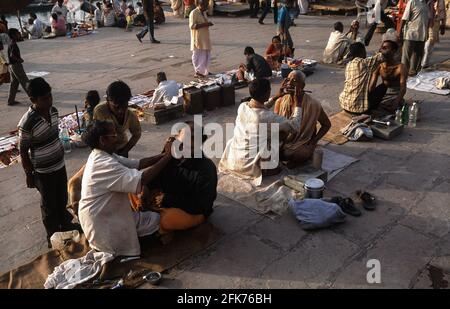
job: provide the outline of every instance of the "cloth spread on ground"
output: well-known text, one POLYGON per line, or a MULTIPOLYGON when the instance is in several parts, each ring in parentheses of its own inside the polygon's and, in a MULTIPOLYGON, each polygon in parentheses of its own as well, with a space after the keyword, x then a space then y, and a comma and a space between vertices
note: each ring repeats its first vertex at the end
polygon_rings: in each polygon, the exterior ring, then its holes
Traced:
POLYGON ((450 89, 440 89, 436 88, 436 80, 442 77, 446 77, 450 78, 450 72, 446 71, 433 71, 431 72, 420 72, 417 76, 413 77, 409 77, 407 81, 407 88, 419 91, 427 92, 442 95, 446 95, 450 94, 450 89))
POLYGON ((339 145, 344 144, 348 141, 348 138, 343 135, 340 131, 343 128, 348 125, 349 122, 351 122, 351 116, 348 112, 344 111, 342 111, 330 117, 331 127, 330 129, 322 139, 324 141, 339 145))
POLYGON ((52 274, 50 274, 44 284, 45 289, 55 288, 56 289, 71 289, 79 284, 87 281, 97 275, 101 270, 103 265, 113 259, 113 255, 108 253, 100 252, 96 252, 95 250, 91 250, 84 256, 77 259, 72 259, 65 261, 55 268, 52 274))
POLYGON ((42 72, 40 71, 33 71, 26 74, 31 77, 43 77, 51 73, 43 71, 42 72))
MULTIPOLYGON (((76 288, 109 288, 116 284, 116 281, 110 282, 105 280, 119 279, 125 277, 124 282, 124 287, 129 288, 134 288, 144 283, 142 279, 142 274, 151 270, 161 272, 171 268, 193 255, 205 249, 222 237, 223 233, 211 224, 207 222, 193 229, 182 231, 176 233, 173 241, 167 245, 161 245, 157 239, 151 238, 141 241, 141 258, 123 263, 117 258, 105 264, 102 268, 100 275, 96 276, 87 282, 78 285, 76 288), (99 283, 95 283, 93 279, 99 279, 99 283), (132 270, 132 276, 126 276, 132 270)), ((83 234, 79 243, 71 243, 63 250, 52 250, 38 257, 31 262, 0 276, 0 289, 13 288, 43 288, 48 275, 52 273, 55 267, 67 260, 78 258, 85 256, 90 249, 83 234)))
MULTIPOLYGON (((284 213, 288 207, 288 199, 299 199, 303 197, 303 192, 297 192, 289 187, 285 186, 282 179, 286 176, 302 174, 302 167, 290 170, 284 167, 280 174, 272 176, 263 177, 261 185, 255 186, 251 180, 243 179, 231 174, 219 173, 218 185, 217 189, 219 193, 257 212, 273 218, 284 213)), ((322 170, 328 172, 328 181, 335 177, 339 173, 358 159, 338 153, 322 147, 324 153, 322 165, 322 170)))

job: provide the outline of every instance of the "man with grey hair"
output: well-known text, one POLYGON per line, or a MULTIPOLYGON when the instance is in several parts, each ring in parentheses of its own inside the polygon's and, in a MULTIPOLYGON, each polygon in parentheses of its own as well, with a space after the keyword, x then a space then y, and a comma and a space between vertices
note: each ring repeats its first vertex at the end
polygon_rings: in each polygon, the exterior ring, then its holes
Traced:
POLYGON ((209 74, 209 66, 211 59, 211 44, 209 32, 209 27, 213 26, 213 23, 209 22, 206 16, 206 13, 208 4, 206 0, 197 0, 197 6, 189 15, 189 26, 191 34, 191 41, 192 61, 195 71, 194 77, 203 77, 209 74))
POLYGON ((303 72, 297 70, 291 72, 283 82, 280 91, 283 95, 276 100, 274 108, 275 113, 290 120, 294 115, 294 108, 301 108, 300 124, 296 131, 285 137, 280 152, 280 159, 285 162, 288 168, 294 168, 304 163, 311 158, 319 140, 327 133, 331 126, 330 120, 319 102, 314 99, 304 91, 306 77, 303 72), (318 132, 317 129, 317 123, 321 124, 318 132))

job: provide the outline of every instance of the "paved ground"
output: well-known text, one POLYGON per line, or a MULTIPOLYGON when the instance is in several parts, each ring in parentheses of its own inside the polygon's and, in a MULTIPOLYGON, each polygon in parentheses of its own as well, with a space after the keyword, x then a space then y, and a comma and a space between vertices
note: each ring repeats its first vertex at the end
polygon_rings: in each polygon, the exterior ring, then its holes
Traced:
MULTIPOLYGON (((219 195, 210 221, 225 232, 225 236, 210 248, 183 262, 167 273, 162 287, 177 288, 376 288, 427 288, 433 285, 443 287, 450 277, 450 180, 449 176, 450 152, 449 98, 430 94, 408 91, 407 98, 424 100, 422 120, 415 129, 405 129, 404 134, 390 142, 376 140, 370 143, 348 143, 342 146, 326 146, 333 150, 361 159, 327 184, 327 195, 351 195, 357 189, 367 189, 378 197, 379 205, 375 212, 364 212, 361 218, 348 217, 347 222, 334 228, 315 232, 304 232, 289 212, 274 221, 251 211, 243 205, 219 195), (381 284, 367 284, 368 259, 378 259, 381 264, 381 284), (437 266, 430 276, 429 265, 437 266)), ((81 109, 83 96, 89 89, 98 89, 102 94, 110 81, 121 79, 130 84, 135 94, 155 87, 154 75, 164 69, 172 80, 189 81, 193 73, 190 59, 188 21, 168 18, 168 23, 156 29, 157 38, 162 41, 162 45, 139 44, 133 34, 117 29, 101 29, 98 34, 74 39, 39 40, 20 44, 27 71, 50 71, 46 79, 52 84, 55 104, 61 113, 72 112, 75 103, 81 109)), ((0 273, 21 265, 46 251, 45 233, 40 218, 39 197, 36 191, 25 188, 23 173, 19 164, 0 171, 0 273)), ((275 31, 274 25, 259 26, 253 18, 212 18, 215 24, 211 32, 214 46, 212 72, 228 70, 243 61, 243 48, 250 44, 261 54, 275 31)), ((298 56, 320 59, 332 24, 339 19, 349 27, 352 18, 340 16, 307 16, 299 18, 292 32, 298 56)), ((307 79, 307 88, 320 100, 329 114, 339 111, 337 98, 343 86, 343 70, 319 66, 318 71, 307 79)), ((141 157, 157 153, 172 124, 155 127, 144 123, 142 139, 131 153, 131 157, 141 157)), ((0 86, 0 133, 13 130, 26 108, 24 92, 17 96, 24 103, 20 106, 6 107, 7 87, 0 86)), ((225 123, 234 121, 237 105, 208 113, 203 121, 225 123)), ((68 171, 71 175, 86 160, 87 149, 77 149, 66 157, 68 171)), ((436 50, 434 62, 448 58, 450 43, 448 33, 436 50)), ((380 35, 376 34, 369 51, 377 50, 380 42, 380 35)), ((238 92, 237 101, 247 93, 244 88, 238 92)))

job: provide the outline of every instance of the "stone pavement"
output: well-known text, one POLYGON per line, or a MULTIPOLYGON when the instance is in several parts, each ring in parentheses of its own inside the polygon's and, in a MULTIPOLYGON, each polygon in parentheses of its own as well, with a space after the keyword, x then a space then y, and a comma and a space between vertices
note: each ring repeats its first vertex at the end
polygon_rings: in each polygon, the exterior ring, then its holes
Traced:
MULTIPOLYGON (((219 195, 210 221, 225 232, 225 236, 211 247, 184 261, 166 273, 161 288, 413 288, 445 287, 450 275, 450 156, 449 97, 435 95, 407 90, 406 98, 423 100, 422 119, 414 129, 407 129, 393 141, 375 140, 369 143, 348 143, 342 146, 328 145, 331 150, 357 157, 360 161, 352 165, 327 184, 327 195, 352 195, 358 189, 368 190, 379 199, 378 208, 373 212, 365 212, 360 218, 347 217, 346 222, 333 228, 314 232, 304 232, 289 212, 274 220, 256 214, 241 204, 219 195), (381 284, 370 284, 366 282, 367 262, 372 258, 381 262, 381 284)), ((190 57, 187 21, 168 17, 168 22, 156 29, 156 36, 163 44, 138 43, 133 33, 127 33, 120 29, 103 28, 96 34, 80 38, 31 41, 20 43, 26 71, 48 71, 46 78, 52 85, 55 105, 62 114, 72 112, 75 103, 81 109, 84 95, 89 89, 98 89, 101 93, 112 80, 121 79, 128 82, 135 94, 155 87, 154 76, 163 69, 171 80, 189 81, 193 73, 190 57)), ((46 251, 45 233, 41 222, 38 191, 26 189, 24 176, 19 164, 0 171, 0 274, 20 265, 46 251)), ((213 17, 214 26, 211 30, 214 51, 211 71, 218 72, 233 68, 243 61, 243 48, 249 44, 261 55, 276 30, 270 23, 260 27, 254 19, 213 17)), ((297 56, 319 60, 334 22, 340 20, 348 28, 352 17, 336 16, 301 16, 292 30, 297 56)), ((329 114, 339 111, 338 96, 343 87, 344 69, 319 66, 316 72, 307 79, 307 89, 313 91, 313 96, 320 100, 329 114)), ((160 126, 143 125, 143 136, 131 153, 131 158, 157 154, 173 123, 160 126)), ((13 130, 27 106, 23 91, 18 96, 22 106, 6 107, 7 86, 1 85, 0 94, 0 133, 13 130)), ((203 122, 234 123, 237 105, 206 113, 203 122)), ((74 173, 87 158, 88 149, 76 149, 66 156, 68 175, 74 173)), ((435 50, 434 62, 445 60, 449 53, 450 41, 447 33, 435 50)), ((380 46, 380 35, 376 34, 368 51, 374 51, 380 46)), ((237 91, 237 101, 248 93, 246 89, 237 91)), ((272 85, 277 91, 278 81, 272 85)))

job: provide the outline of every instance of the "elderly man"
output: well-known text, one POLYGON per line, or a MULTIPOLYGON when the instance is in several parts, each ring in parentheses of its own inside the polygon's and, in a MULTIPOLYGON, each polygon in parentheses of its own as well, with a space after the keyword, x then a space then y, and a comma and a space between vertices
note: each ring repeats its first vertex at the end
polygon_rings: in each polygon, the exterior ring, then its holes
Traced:
POLYGON ((383 60, 382 54, 378 53, 371 57, 366 58, 366 51, 363 43, 357 42, 350 45, 349 59, 352 60, 346 65, 345 74, 345 79, 344 88, 339 97, 339 100, 341 108, 351 113, 363 114, 369 110, 368 92, 369 90, 369 82, 373 72, 383 60))
POLYGON ((446 15, 445 0, 431 0, 429 4, 431 9, 430 16, 430 23, 428 40, 426 41, 425 46, 424 54, 422 62, 422 67, 428 67, 430 58, 435 44, 439 42, 439 33, 444 36, 446 25, 446 15))
POLYGON ((252 179, 255 185, 261 185, 263 173, 265 175, 277 174, 280 170, 279 166, 279 148, 273 146, 274 138, 278 138, 278 134, 285 135, 291 132, 295 132, 300 126, 300 106, 294 106, 290 119, 279 115, 275 113, 270 109, 274 104, 276 100, 285 94, 285 88, 281 88, 279 93, 274 97, 268 101, 271 89, 269 80, 265 79, 255 79, 249 85, 249 90, 251 97, 251 101, 243 103, 239 106, 233 136, 227 143, 226 147, 219 164, 219 171, 228 172, 245 179, 252 179), (272 131, 272 124, 278 124, 279 131, 272 131), (261 129, 266 130, 263 134, 261 129), (263 162, 268 164, 263 166, 263 162))
POLYGON ((107 101, 99 104, 95 107, 93 116, 94 120, 99 120, 110 121, 115 125, 115 129, 118 135, 115 152, 121 156, 128 157, 128 153, 137 143, 141 135, 141 127, 138 118, 134 112, 128 108, 128 103, 131 97, 131 91, 128 85, 122 81, 116 81, 109 85, 106 91, 107 97, 107 101), (126 131, 131 132, 131 138, 128 140, 126 131))
POLYGON ((143 3, 143 8, 144 14, 147 24, 138 34, 136 34, 137 39, 142 43, 142 40, 147 33, 148 31, 149 33, 151 43, 157 44, 161 42, 157 40, 156 41, 154 34, 154 5, 153 0, 143 0, 142 5, 143 3))
POLYGON ((128 193, 136 194, 142 191, 142 188, 156 178, 163 169, 171 160, 171 142, 166 143, 163 154, 139 160, 131 160, 115 154, 117 139, 117 133, 113 124, 105 121, 95 121, 83 137, 86 144, 91 147, 92 151, 88 158, 83 176, 81 192, 81 199, 79 203, 79 220, 91 248, 118 256, 140 256, 140 248, 138 237, 152 234, 159 230, 159 214, 152 212, 132 212, 128 193))
POLYGON ((211 44, 209 31, 209 27, 213 26, 213 23, 209 22, 206 16, 207 7, 208 5, 207 0, 197 0, 197 7, 189 13, 189 26, 191 33, 191 40, 192 62, 194 67, 195 73, 194 77, 204 77, 209 75, 209 67, 211 60, 211 44))
POLYGON ((343 33, 344 25, 340 22, 336 22, 334 25, 334 31, 330 35, 327 45, 323 53, 323 62, 330 64, 342 64, 346 55, 348 54, 348 50, 350 43, 350 39, 345 35, 343 33))
POLYGON ((427 38, 429 23, 429 13, 426 0, 409 0, 406 7, 403 15, 400 29, 404 29, 404 31, 399 34, 401 43, 404 38, 402 54, 402 63, 405 65, 409 75, 412 76, 416 75, 421 69, 421 64, 424 52, 425 42, 427 38))
POLYGON ((151 100, 151 103, 166 102, 170 102, 173 97, 178 97, 180 87, 182 86, 173 80, 167 80, 165 72, 158 72, 156 79, 158 86, 155 91, 151 100))
MULTIPOLYGON (((301 108, 301 115, 300 126, 293 132, 284 139, 280 151, 281 159, 286 162, 288 167, 292 168, 302 164, 311 158, 313 154, 318 141, 327 133, 331 126, 330 120, 323 109, 320 103, 304 92, 305 82, 305 75, 300 71, 292 71, 282 83, 281 89, 286 89, 286 93, 275 102, 274 112, 279 115, 289 119, 293 118, 295 107, 301 108), (317 132, 317 124, 320 123, 320 128, 317 132)), ((280 90, 281 94, 284 91, 280 90)))

